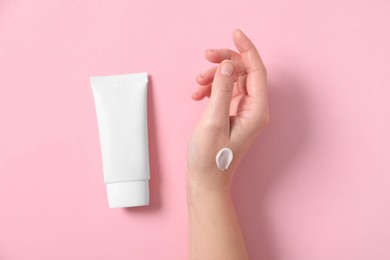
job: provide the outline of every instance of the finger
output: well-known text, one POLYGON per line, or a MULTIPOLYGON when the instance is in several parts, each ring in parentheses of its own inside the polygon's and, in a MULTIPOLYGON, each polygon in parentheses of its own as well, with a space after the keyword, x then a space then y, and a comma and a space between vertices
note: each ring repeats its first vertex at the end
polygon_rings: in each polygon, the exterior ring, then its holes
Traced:
POLYGON ((246 87, 246 79, 247 75, 242 75, 244 76, 240 76, 237 81, 238 89, 240 90, 241 94, 246 95, 248 95, 246 87))
MULTIPOLYGON (((206 86, 201 86, 192 94, 192 98, 197 101, 204 99, 206 97, 210 97, 211 93, 211 88, 212 88, 211 84, 206 86)), ((245 88, 244 91, 238 82, 235 82, 234 85, 233 89, 232 98, 233 98, 240 95, 245 95, 247 94, 245 88)))
POLYGON ((220 65, 217 70, 212 84, 210 100, 206 110, 206 118, 208 122, 212 122, 214 125, 222 127, 229 126, 229 119, 230 105, 232 97, 234 81, 232 76, 234 72, 234 67, 233 63, 229 60, 224 60, 220 65))
POLYGON ((263 102, 267 101, 266 69, 256 48, 249 38, 245 34, 239 30, 235 30, 233 34, 233 40, 237 48, 241 55, 242 61, 248 74, 246 83, 248 95, 255 97, 258 101, 263 102))
POLYGON ((219 63, 223 61, 224 60, 230 60, 234 62, 235 64, 235 73, 240 74, 246 73, 245 68, 240 54, 232 50, 226 49, 209 49, 205 51, 205 56, 208 61, 215 63, 219 63))
MULTIPOLYGON (((214 76, 218 67, 219 66, 216 66, 198 75, 196 78, 197 83, 204 86, 212 84, 213 80, 214 80, 214 76)), ((235 72, 233 76, 234 81, 237 81, 239 77, 235 72)), ((234 66, 236 67, 235 63, 234 66)))
POLYGON ((196 77, 196 80, 199 85, 203 85, 203 86, 211 84, 214 78, 214 76, 218 67, 216 66, 200 74, 196 77))
POLYGON ((201 100, 206 97, 209 97, 211 93, 211 85, 206 85, 208 86, 201 86, 193 93, 191 97, 195 100, 197 101, 201 100))
MULTIPOLYGON (((212 89, 211 83, 210 85, 204 86, 200 86, 196 91, 192 93, 192 99, 199 101, 205 98, 206 97, 210 97, 211 95, 211 87, 212 89)), ((243 88, 242 85, 237 82, 235 82, 234 85, 232 94, 232 98, 242 95, 246 95, 247 94, 246 92, 245 85, 243 88)))

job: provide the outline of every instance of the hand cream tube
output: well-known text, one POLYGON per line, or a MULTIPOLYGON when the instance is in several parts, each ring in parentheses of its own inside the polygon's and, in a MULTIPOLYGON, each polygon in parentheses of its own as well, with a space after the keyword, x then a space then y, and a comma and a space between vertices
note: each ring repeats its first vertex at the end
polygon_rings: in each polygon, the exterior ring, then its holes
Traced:
POLYGON ((107 189, 108 202, 110 208, 139 206, 149 205, 149 189, 148 182, 150 177, 149 166, 148 143, 147 112, 147 88, 148 78, 146 73, 139 73, 135 74, 130 74, 109 76, 91 77, 90 80, 96 108, 102 158, 104 179, 107 189))

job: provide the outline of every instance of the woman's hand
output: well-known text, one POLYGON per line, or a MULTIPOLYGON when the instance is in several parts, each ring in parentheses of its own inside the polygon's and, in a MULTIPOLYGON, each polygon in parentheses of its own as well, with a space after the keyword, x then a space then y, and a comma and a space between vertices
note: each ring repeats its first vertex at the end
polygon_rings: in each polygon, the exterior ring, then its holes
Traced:
POLYGON ((227 49, 207 50, 205 55, 208 60, 219 65, 208 70, 197 77, 197 81, 200 87, 191 97, 195 100, 201 100, 207 96, 211 97, 208 106, 194 130, 188 146, 187 173, 188 186, 192 189, 198 189, 215 192, 230 192, 232 175, 240 161, 257 136, 268 122, 269 118, 267 91, 267 81, 266 70, 254 45, 239 29, 233 32, 233 40, 239 52, 227 49), (216 153, 225 146, 233 151, 233 160, 228 169, 224 172, 218 169, 215 161, 216 153))
POLYGON ((269 120, 266 71, 257 50, 250 40, 241 31, 237 30, 233 33, 233 40, 239 52, 225 49, 217 50, 208 50, 205 54, 208 60, 219 65, 208 70, 196 78, 201 87, 191 96, 195 100, 200 100, 207 96, 211 97, 209 103, 203 115, 195 128, 189 143, 187 165, 187 194, 189 214, 189 259, 221 259, 225 260, 236 259, 248 259, 247 251, 233 203, 230 194, 232 175, 240 161, 257 136, 269 120), (227 171, 222 171, 217 167, 215 158, 218 152, 225 147, 230 148, 233 152, 233 160, 227 171))

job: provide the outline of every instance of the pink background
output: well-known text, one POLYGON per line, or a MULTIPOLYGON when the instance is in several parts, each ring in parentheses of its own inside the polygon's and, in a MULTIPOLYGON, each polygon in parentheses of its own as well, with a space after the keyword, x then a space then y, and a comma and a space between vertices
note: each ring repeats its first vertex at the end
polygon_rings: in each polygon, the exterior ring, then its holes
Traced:
POLYGON ((390 75, 390 2, 386 0, 278 1, 274 0, 250 1, 102 1, 44 1, 0 0, 0 259, 10 260, 31 259, 185 259, 187 252, 187 218, 185 192, 185 164, 186 144, 192 128, 207 103, 191 101, 190 96, 195 87, 194 76, 210 66, 202 56, 205 48, 232 48, 231 35, 233 29, 239 27, 250 36, 257 46, 269 71, 271 111, 271 122, 242 163, 236 177, 233 192, 251 259, 300 260, 390 259, 390 75), (151 76, 149 97, 151 164, 151 206, 146 208, 108 209, 102 170, 96 116, 88 76, 138 72, 147 71, 151 76))

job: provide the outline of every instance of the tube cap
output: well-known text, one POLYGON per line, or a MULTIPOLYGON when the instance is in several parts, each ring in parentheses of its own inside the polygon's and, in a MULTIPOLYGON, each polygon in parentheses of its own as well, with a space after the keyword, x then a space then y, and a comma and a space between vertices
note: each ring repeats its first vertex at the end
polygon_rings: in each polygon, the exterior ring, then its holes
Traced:
POLYGON ((109 205, 110 208, 131 207, 149 205, 149 189, 148 180, 141 180, 137 181, 133 181, 110 183, 106 184, 107 189, 107 193, 109 205))

